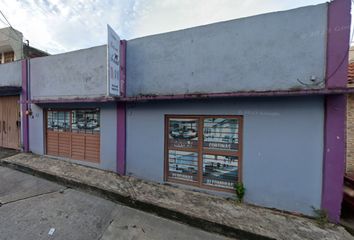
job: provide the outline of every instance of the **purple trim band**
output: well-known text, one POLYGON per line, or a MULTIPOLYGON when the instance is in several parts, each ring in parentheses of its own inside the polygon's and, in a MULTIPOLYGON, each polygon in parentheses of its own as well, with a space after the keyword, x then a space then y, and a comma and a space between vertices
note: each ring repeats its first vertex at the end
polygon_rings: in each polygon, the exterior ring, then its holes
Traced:
POLYGON ((126 171, 126 104, 122 102, 118 102, 117 105, 117 172, 122 175, 125 175, 126 171))
POLYGON ((348 59, 351 19, 350 8, 351 10, 351 0, 336 0, 329 3, 328 10, 328 21, 327 44, 327 56, 326 79, 326 88, 347 87, 347 79, 348 59))
POLYGON ((22 81, 21 104, 21 108, 22 112, 21 117, 22 115, 23 133, 23 151, 25 152, 29 152, 29 119, 27 114, 26 116, 26 112, 29 108, 28 107, 28 78, 28 73, 27 69, 28 65, 27 60, 22 60, 22 81))
POLYGON ((256 97, 289 96, 321 95, 342 94, 354 93, 354 88, 337 88, 335 89, 316 89, 310 90, 288 91, 264 91, 242 92, 218 93, 192 94, 166 95, 152 95, 133 97, 125 97, 115 98, 111 97, 89 98, 58 99, 32 100, 31 103, 39 104, 54 103, 71 103, 84 102, 88 103, 99 102, 135 102, 139 101, 160 100, 167 100, 190 99, 220 98, 235 97, 256 97))
POLYGON ((322 204, 322 208, 328 212, 330 220, 334 222, 339 222, 341 209, 341 205, 343 193, 343 182, 345 167, 345 137, 346 105, 347 99, 345 95, 326 96, 325 125, 324 133, 325 135, 324 142, 324 153, 323 176, 322 204))
POLYGON ((313 89, 294 91, 278 90, 280 91, 263 91, 241 92, 219 93, 212 93, 190 94, 168 95, 148 95, 144 96, 132 97, 120 98, 119 101, 133 102, 138 101, 156 100, 189 99, 195 99, 216 98, 239 97, 256 97, 289 96, 295 96, 316 95, 320 95, 341 94, 354 93, 354 88, 337 88, 335 89, 313 89))
POLYGON ((105 102, 115 102, 116 100, 116 99, 112 97, 108 97, 104 96, 105 97, 89 98, 76 98, 62 99, 64 98, 56 99, 50 99, 36 100, 32 100, 29 102, 36 104, 55 103, 79 103, 77 102, 86 103, 105 102))

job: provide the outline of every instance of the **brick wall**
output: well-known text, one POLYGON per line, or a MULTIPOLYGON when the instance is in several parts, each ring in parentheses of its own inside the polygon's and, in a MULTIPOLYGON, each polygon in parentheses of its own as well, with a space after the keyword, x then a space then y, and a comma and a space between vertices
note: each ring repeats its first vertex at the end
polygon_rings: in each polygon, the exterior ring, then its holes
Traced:
POLYGON ((349 172, 354 172, 354 94, 350 94, 349 96, 348 94, 347 111, 347 154, 346 171, 349 172))

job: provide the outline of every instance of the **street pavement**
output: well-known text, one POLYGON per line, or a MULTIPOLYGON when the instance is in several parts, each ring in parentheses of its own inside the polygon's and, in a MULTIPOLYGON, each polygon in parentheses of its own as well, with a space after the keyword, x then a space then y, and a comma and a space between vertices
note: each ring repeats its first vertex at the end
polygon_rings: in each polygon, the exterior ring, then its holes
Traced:
POLYGON ((11 149, 4 148, 0 147, 0 159, 8 157, 15 155, 19 153, 19 151, 11 149))
POLYGON ((210 233, 176 222, 120 205, 93 195, 79 191, 27 174, 6 168, 0 166, 0 240, 42 240, 46 239, 65 240, 110 240, 114 239, 125 240, 171 239, 182 240, 188 239, 195 240, 199 239, 208 240, 224 240, 231 239, 222 236, 210 233))

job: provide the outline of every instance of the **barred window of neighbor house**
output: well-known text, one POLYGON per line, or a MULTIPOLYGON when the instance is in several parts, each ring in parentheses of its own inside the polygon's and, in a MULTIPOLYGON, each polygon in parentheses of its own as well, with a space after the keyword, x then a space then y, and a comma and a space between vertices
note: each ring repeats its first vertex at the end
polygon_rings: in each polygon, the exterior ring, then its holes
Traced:
POLYGON ((241 179, 242 133, 242 116, 166 116, 165 155, 165 178, 167 181, 184 183, 201 187, 218 190, 233 191, 234 184, 241 179))
POLYGON ((14 52, 5 52, 4 55, 4 63, 6 63, 14 61, 14 52))

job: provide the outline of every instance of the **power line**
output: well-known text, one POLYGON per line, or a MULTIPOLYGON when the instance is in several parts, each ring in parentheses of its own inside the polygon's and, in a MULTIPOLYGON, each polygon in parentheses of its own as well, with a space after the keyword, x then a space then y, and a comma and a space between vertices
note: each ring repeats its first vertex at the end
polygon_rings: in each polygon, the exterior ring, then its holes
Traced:
MULTIPOLYGON (((24 37, 22 36, 20 36, 17 31, 15 31, 11 24, 6 17, 2 11, 0 9, 0 12, 3 17, 6 21, 10 27, 11 30, 20 38, 24 37)), ((4 23, 3 20, 2 22, 4 23)))
MULTIPOLYGON (((336 69, 326 78, 325 79, 327 80, 334 76, 336 73, 345 62, 345 61, 349 61, 346 59, 348 59, 349 51, 354 51, 350 49, 350 44, 349 45, 349 46, 342 60, 336 69)), ((350 38, 350 42, 351 44, 353 42, 354 32, 354 25, 351 31, 352 31, 352 33, 350 38)), ((354 0, 351 0, 352 5, 354 5, 354 0)))
POLYGON ((11 26, 10 22, 8 21, 6 17, 0 9, 0 12, 4 19, 5 19, 9 26, 11 26))
POLYGON ((0 20, 3 24, 8 25, 7 23, 0 18, 0 20))

